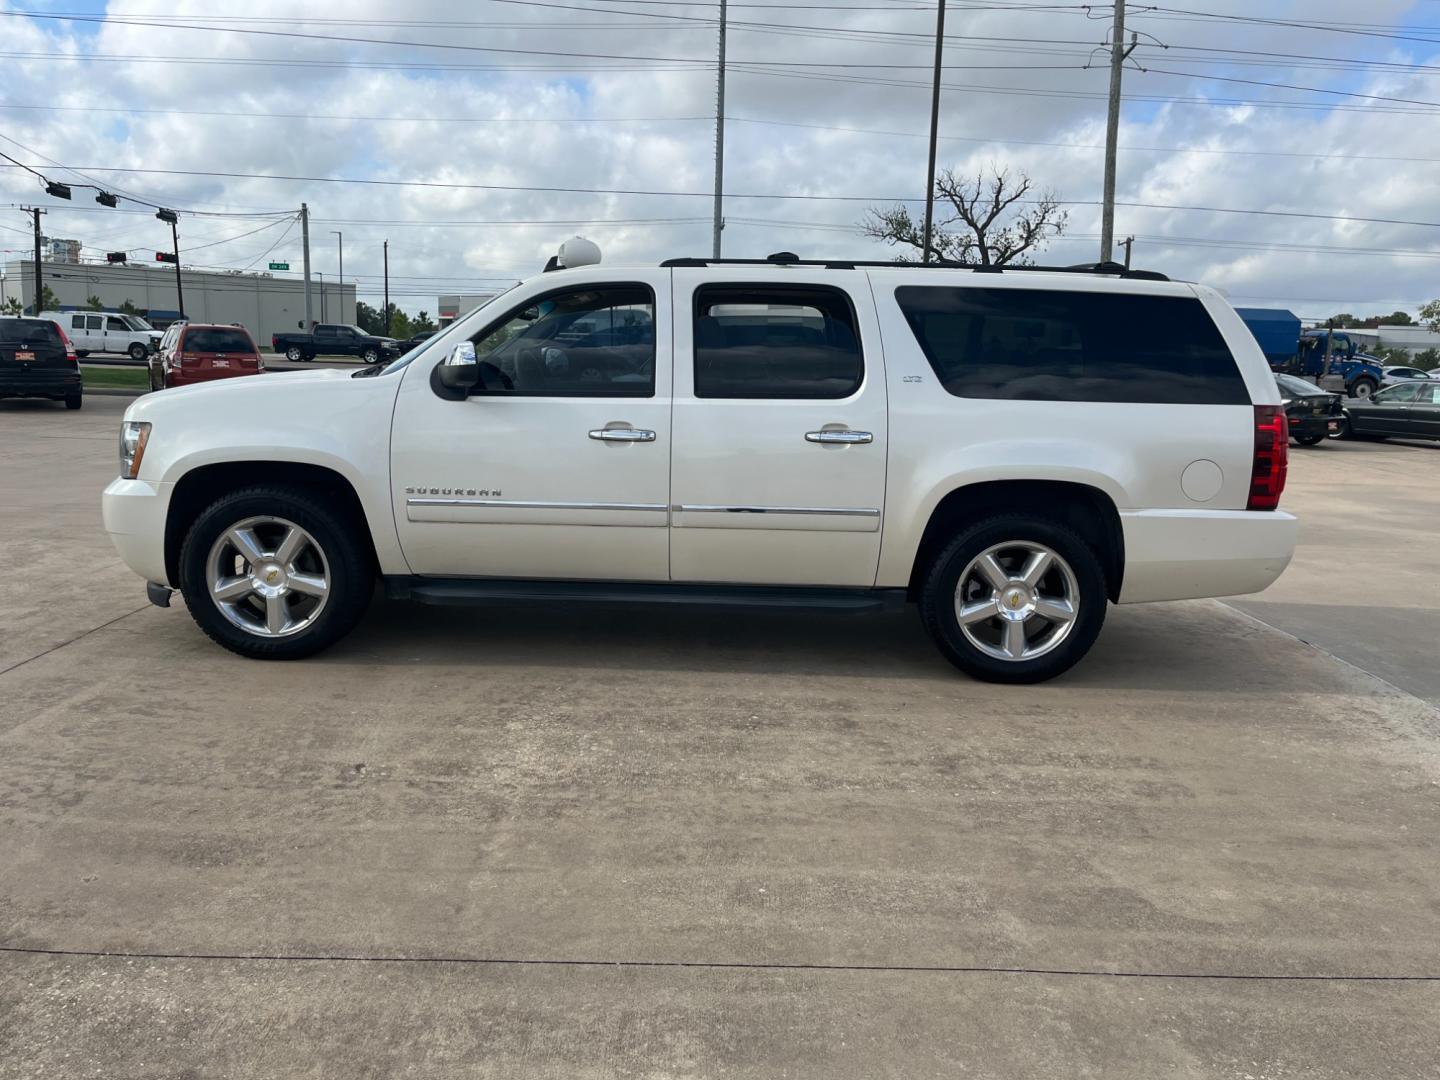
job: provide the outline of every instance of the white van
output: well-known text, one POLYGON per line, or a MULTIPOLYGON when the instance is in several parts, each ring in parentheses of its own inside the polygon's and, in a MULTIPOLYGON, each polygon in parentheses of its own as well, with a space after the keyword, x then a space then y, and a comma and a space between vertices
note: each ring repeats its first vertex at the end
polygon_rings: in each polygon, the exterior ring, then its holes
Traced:
POLYGON ((41 313, 40 318, 52 320, 62 327, 81 357, 93 352, 127 353, 134 360, 143 361, 157 348, 162 335, 140 317, 117 312, 73 311, 47 311, 41 313))

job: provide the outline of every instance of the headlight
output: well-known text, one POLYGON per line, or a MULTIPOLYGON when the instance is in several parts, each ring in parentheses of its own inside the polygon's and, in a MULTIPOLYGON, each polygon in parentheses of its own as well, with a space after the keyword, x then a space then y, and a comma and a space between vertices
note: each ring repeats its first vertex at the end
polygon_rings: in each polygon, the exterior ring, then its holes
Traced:
POLYGON ((136 479, 151 430, 150 422, 135 422, 127 421, 122 424, 119 442, 120 474, 123 479, 136 479))

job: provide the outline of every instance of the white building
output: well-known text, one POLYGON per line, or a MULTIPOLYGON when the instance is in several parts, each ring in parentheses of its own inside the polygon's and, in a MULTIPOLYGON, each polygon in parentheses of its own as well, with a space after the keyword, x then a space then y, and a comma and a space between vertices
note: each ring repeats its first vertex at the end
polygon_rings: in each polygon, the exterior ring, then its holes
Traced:
MULTIPOLYGON (((200 271, 182 268, 184 315, 192 321, 244 325, 261 347, 268 347, 272 334, 306 329, 303 279, 273 277, 270 273, 200 271)), ((42 264, 42 280, 61 308, 86 308, 94 295, 106 310, 118 310, 128 301, 136 310, 162 325, 180 317, 174 264, 75 264, 47 262, 42 264)), ((311 320, 345 323, 356 322, 355 285, 320 280, 312 277, 311 320)), ((28 310, 34 302, 34 269, 32 261, 13 261, 5 267, 5 297, 19 296, 28 310)))

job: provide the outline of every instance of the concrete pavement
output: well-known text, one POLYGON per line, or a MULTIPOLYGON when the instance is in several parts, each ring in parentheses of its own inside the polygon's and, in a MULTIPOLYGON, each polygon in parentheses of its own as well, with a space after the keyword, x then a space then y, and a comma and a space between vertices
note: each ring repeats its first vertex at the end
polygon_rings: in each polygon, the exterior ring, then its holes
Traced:
MULTIPOLYGON (((440 610, 377 602, 358 633, 321 658, 288 666, 244 661, 210 645, 181 609, 152 609, 99 530, 98 490, 114 471, 116 424, 126 402, 109 398, 74 414, 40 404, 0 402, 0 544, 12 572, 0 580, 0 947, 0 999, 0 1076, 554 1076, 1419 1077, 1434 1073, 1440 973, 1440 721, 1427 703, 1216 602, 1114 609, 1094 655, 1066 678, 1039 688, 1001 688, 965 681, 937 657, 911 614, 867 619, 520 607, 440 610)), ((1295 453, 1291 503, 1307 515, 1306 548, 1278 595, 1302 631, 1358 594, 1329 588, 1330 550, 1361 551, 1395 519, 1406 544, 1437 520, 1432 503, 1404 495, 1428 450, 1361 444, 1361 451, 1295 453)), ((1412 612, 1437 607, 1418 568, 1400 579, 1412 612)))

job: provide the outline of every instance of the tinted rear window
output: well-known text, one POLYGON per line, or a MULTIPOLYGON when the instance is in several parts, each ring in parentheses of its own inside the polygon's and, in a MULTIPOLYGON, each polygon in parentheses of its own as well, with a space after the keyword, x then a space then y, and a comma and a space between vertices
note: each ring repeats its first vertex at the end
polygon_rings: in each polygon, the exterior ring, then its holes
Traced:
POLYGON ((51 321, 40 319, 26 319, 0 318, 0 344, 16 346, 35 345, 62 346, 59 332, 51 321))
POLYGON ((195 352, 234 353, 254 353, 256 350, 248 334, 241 329, 205 328, 191 328, 185 334, 182 351, 195 352))
POLYGON ((1249 395, 1225 341, 1198 298, 1021 289, 907 286, 896 289, 897 301, 942 386, 954 396, 988 399, 1199 404, 1250 404, 1249 395))

